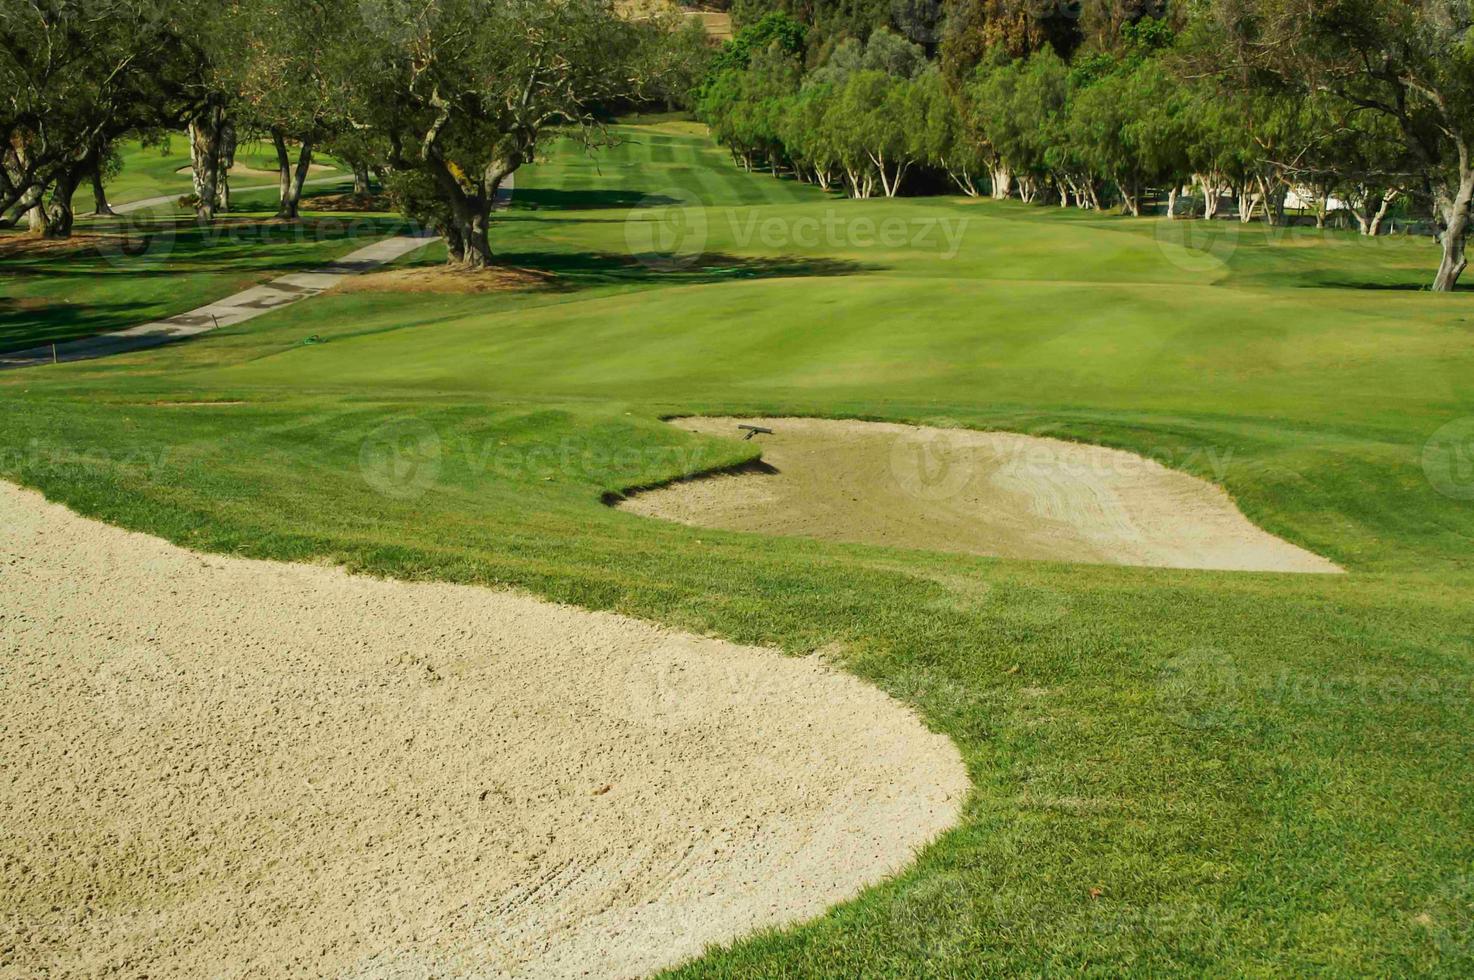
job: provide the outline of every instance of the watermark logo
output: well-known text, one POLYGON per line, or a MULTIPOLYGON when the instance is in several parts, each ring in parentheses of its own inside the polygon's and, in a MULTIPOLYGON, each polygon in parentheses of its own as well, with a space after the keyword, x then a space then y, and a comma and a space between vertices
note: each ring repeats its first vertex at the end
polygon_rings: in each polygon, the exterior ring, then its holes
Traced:
POLYGON ((975 475, 976 459, 967 440, 967 431, 944 420, 935 425, 908 430, 897 437, 892 444, 889 463, 892 475, 897 484, 906 494, 920 500, 937 501, 954 497, 966 488, 975 475))
POLYGON ((366 483, 377 492, 396 500, 412 500, 421 496, 436 483, 441 471, 442 447, 440 437, 429 424, 414 418, 401 418, 384 423, 372 431, 360 445, 359 462, 360 471, 366 483))
POLYGON ((970 220, 967 216, 956 217, 925 215, 907 217, 893 216, 876 219, 872 215, 831 208, 820 214, 765 214, 756 209, 728 209, 725 214, 727 230, 736 246, 747 248, 757 244, 771 250, 828 248, 853 250, 878 248, 928 251, 947 261, 957 258, 970 220))
POLYGON ((645 197, 629 214, 625 223, 625 240, 630 253, 643 265, 659 271, 669 271, 687 268, 699 261, 704 254, 708 231, 707 210, 694 194, 682 189, 675 189, 645 197))
POLYGON ((1240 230, 1238 221, 1203 220, 1182 216, 1175 219, 1164 217, 1153 220, 1154 236, 1160 251, 1174 266, 1189 274, 1205 275, 1221 271, 1238 246, 1240 230))
POLYGON ((1159 672, 1157 680, 1158 701, 1182 726, 1192 729, 1205 730, 1228 726, 1236 719, 1236 702, 1239 685, 1237 670, 1233 660, 1225 651, 1214 647, 1201 646, 1192 648, 1166 662, 1159 672))
POLYGON ((1450 422, 1439 428, 1424 444, 1421 461, 1425 476, 1437 492, 1452 499, 1465 501, 1474 500, 1474 417, 1463 417, 1450 422))
POLYGON ((1456 877, 1437 890, 1414 919, 1426 932, 1442 956, 1452 958, 1474 957, 1474 872, 1456 877))
POLYGON ((168 260, 174 249, 176 238, 175 222, 167 218, 160 220, 138 220, 124 214, 107 225, 99 226, 101 231, 95 247, 98 254, 112 267, 136 270, 142 267, 161 264, 168 260))
POLYGON ((108 654, 91 677, 92 688, 102 713, 121 720, 135 721, 153 718, 171 712, 177 704, 181 670, 163 651, 150 646, 131 646, 108 654))

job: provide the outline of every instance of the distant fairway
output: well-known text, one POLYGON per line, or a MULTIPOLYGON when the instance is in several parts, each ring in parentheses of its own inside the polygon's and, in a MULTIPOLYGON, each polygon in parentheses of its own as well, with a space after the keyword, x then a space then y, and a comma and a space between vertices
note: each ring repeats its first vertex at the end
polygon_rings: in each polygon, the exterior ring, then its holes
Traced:
MULTIPOLYGON (((1466 466, 1474 425, 1474 296, 1420 294, 1432 247, 1426 241, 1135 220, 957 198, 844 201, 791 181, 742 173, 689 122, 613 128, 625 142, 589 156, 565 143, 519 174, 512 209, 495 217, 491 243, 505 263, 550 275, 551 286, 480 293, 333 293, 189 344, 103 362, 0 374, 0 473, 88 514, 195 548, 260 557, 331 562, 385 576, 506 586, 732 640, 824 656, 908 703, 960 747, 975 784, 962 825, 925 851, 912 869, 808 925, 746 940, 683 968, 681 976, 1038 974, 1044 972, 1466 974, 1474 970, 1474 771, 1474 473, 1466 466), (1344 566, 1347 576, 1283 576, 1025 562, 745 534, 659 522, 604 506, 600 496, 751 460, 762 443, 695 438, 659 420, 689 414, 845 417, 1012 430, 1126 448, 1221 485, 1260 527, 1344 566), (387 442, 414 446, 416 465, 381 472, 370 450, 387 442), (643 241, 666 247, 636 262, 643 241)), ((143 304, 102 290, 85 303, 143 304)))

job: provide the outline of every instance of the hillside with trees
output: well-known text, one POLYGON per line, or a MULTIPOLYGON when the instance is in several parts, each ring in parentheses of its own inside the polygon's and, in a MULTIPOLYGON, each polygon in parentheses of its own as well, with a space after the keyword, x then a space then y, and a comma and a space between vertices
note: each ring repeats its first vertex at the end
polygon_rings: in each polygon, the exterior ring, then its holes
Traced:
POLYGON ((1453 290, 1464 269, 1474 187, 1474 34, 1469 5, 1446 0, 1419 3, 1271 0, 1207 4, 1097 3, 1041 8, 1008 0, 951 2, 931 22, 911 3, 879 8, 750 0, 733 8, 741 30, 713 63, 695 98, 698 112, 740 165, 839 189, 856 198, 953 188, 967 195, 1088 209, 1283 224, 1292 219, 1290 200, 1320 227, 1336 219, 1369 236, 1386 232, 1390 215, 1428 229, 1442 248, 1433 290, 1453 290))
POLYGON ((603 0, 451 0, 419 5, 386 0, 253 0, 224 6, 205 0, 50 0, 0 5, 0 124, 7 137, 0 160, 0 228, 22 224, 52 239, 72 235, 74 191, 85 182, 101 183, 124 139, 164 140, 183 131, 190 147, 194 213, 205 223, 229 208, 229 173, 238 145, 249 138, 271 142, 280 173, 280 218, 294 219, 314 154, 328 152, 352 167, 361 191, 374 173, 405 213, 432 225, 448 240, 452 263, 479 268, 491 260, 486 224, 497 190, 554 131, 598 143, 611 112, 628 105, 680 101, 710 52, 701 25, 674 12, 629 18, 603 0))

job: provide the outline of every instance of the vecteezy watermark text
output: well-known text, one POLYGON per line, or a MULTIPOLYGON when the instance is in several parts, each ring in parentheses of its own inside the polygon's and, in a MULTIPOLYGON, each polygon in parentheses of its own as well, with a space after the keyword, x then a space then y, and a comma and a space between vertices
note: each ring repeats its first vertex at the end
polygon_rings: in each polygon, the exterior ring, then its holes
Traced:
POLYGON ((144 470, 152 476, 158 476, 167 465, 171 450, 170 446, 75 446, 32 438, 23 445, 12 447, 0 447, 0 472, 27 472, 33 474, 119 467, 144 470))
POLYGON ((685 268, 697 263, 706 253, 713 230, 725 231, 725 240, 740 249, 755 247, 777 250, 832 248, 838 250, 882 248, 926 251, 945 261, 959 255, 970 218, 928 214, 878 216, 835 206, 818 213, 765 213, 758 207, 708 207, 692 193, 679 188, 648 196, 628 214, 625 226, 626 245, 637 260, 649 267, 664 270, 685 268))
POLYGON ((830 247, 835 248, 906 248, 935 251, 940 258, 950 260, 958 254, 969 221, 967 217, 920 216, 875 218, 865 215, 851 216, 830 208, 822 216, 802 215, 793 217, 763 216, 759 212, 729 210, 725 216, 732 239, 738 247, 746 248, 755 243, 774 249, 795 246, 802 248, 830 247))
POLYGON ((389 420, 373 430, 360 443, 358 461, 361 476, 371 489, 392 499, 413 500, 445 482, 460 484, 485 478, 528 483, 565 480, 610 485, 638 482, 653 476, 668 478, 704 469, 706 449, 703 445, 614 445, 594 439, 566 436, 553 440, 528 443, 442 431, 420 418, 406 417, 389 420))

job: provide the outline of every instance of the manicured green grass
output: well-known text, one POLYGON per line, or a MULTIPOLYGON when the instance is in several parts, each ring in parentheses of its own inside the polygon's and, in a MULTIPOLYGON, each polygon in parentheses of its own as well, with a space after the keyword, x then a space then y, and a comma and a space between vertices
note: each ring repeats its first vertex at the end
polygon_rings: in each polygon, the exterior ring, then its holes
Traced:
MULTIPOLYGON (((116 330, 185 312, 277 276, 313 269, 384 236, 403 231, 406 223, 394 216, 360 215, 333 217, 306 210, 302 221, 291 223, 271 221, 273 197, 265 193, 242 195, 231 215, 212 225, 202 225, 190 218, 148 214, 80 222, 74 243, 37 243, 13 252, 0 252, 0 353, 116 330)), ((18 233, 0 239, 0 250, 23 240, 18 233)), ((304 195, 304 206, 310 210, 312 197, 304 195)))
MULTIPOLYGON (((105 184, 110 204, 116 205, 166 195, 185 195, 191 192, 189 145, 187 135, 172 134, 164 145, 144 146, 136 140, 126 141, 118 148, 122 162, 122 170, 105 184)), ((255 169, 275 171, 277 165, 274 148, 267 142, 249 141, 238 146, 236 163, 255 169)), ((243 175, 233 179, 232 184, 239 188, 260 186, 271 183, 271 178, 243 175)), ((90 185, 84 185, 78 189, 75 201, 79 210, 90 211, 93 203, 90 185)), ((336 161, 316 153, 315 162, 334 169, 314 172, 313 176, 331 176, 334 170, 340 169, 336 161)))
POLYGON ((1415 293, 1428 268, 1425 243, 1281 240, 1242 230, 1232 249, 1175 244, 1179 230, 1144 222, 950 199, 844 202, 791 182, 735 172, 722 152, 667 122, 590 161, 567 148, 518 176, 516 205, 496 222, 495 243, 508 263, 556 272, 554 288, 475 295, 335 293, 193 343, 108 361, 0 375, 0 472, 85 512, 199 548, 285 559, 326 559, 377 574, 523 587, 553 598, 800 653, 816 650, 902 699, 959 744, 976 785, 962 822, 901 875, 810 924, 742 941, 684 968, 682 976, 1095 974, 1466 974, 1474 969, 1474 732, 1474 500, 1474 476, 1435 450, 1424 470, 1424 445, 1441 425, 1474 415, 1474 298, 1415 293), (1222 482, 1262 525, 1344 563, 1349 576, 1297 577, 1015 562, 728 533, 653 522, 601 506, 601 494, 747 459, 755 444, 691 438, 658 421, 663 414, 720 413, 848 415, 1043 432, 1133 449, 1222 482), (651 229, 626 226, 631 202, 687 200, 704 202, 704 247, 651 266, 630 259, 651 229), (915 237, 941 220, 966 223, 957 249, 915 237), (389 444, 411 451, 397 470, 381 466, 389 444), (889 222, 901 240, 871 245, 889 222), (794 239, 811 218, 821 238, 794 239))

